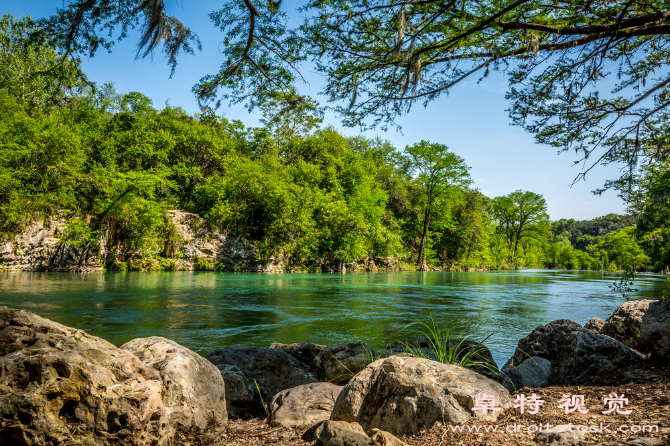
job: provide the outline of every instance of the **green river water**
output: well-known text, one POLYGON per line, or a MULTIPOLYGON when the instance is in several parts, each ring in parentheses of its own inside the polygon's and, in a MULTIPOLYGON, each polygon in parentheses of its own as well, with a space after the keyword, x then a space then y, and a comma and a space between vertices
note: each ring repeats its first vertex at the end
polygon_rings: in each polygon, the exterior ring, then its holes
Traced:
MULTIPOLYGON (((484 339, 500 366, 510 357, 519 340, 539 325, 565 318, 582 324, 592 317, 606 318, 623 300, 608 287, 621 274, 581 271, 523 270, 518 271, 466 273, 440 272, 359 273, 355 274, 271 274, 202 272, 118 273, 111 272, 83 274, 10 272, 0 274, 0 305, 30 310, 42 316, 69 326, 77 326, 87 314, 90 319, 80 327, 119 346, 136 337, 164 336, 204 355, 219 347, 236 344, 266 347, 272 342, 311 342, 324 344, 364 340, 379 348, 402 327, 418 319, 428 321, 431 314, 440 326, 479 340, 484 339)), ((670 286, 661 275, 638 275, 635 284, 637 298, 656 298, 670 286)))

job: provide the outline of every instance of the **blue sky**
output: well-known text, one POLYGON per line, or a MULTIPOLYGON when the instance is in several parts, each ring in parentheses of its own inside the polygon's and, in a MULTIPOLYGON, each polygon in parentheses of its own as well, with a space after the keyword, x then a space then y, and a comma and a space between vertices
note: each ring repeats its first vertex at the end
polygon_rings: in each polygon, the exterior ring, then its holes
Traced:
MULTIPOLYGON (((532 135, 513 125, 505 110, 510 106, 504 97, 508 82, 504 76, 495 73, 477 85, 476 78, 462 83, 424 109, 416 104, 408 115, 397 120, 403 132, 391 131, 366 132, 369 137, 378 134, 400 149, 423 139, 444 144, 464 159, 469 166, 476 186, 485 194, 492 197, 506 194, 518 189, 528 190, 542 194, 546 199, 551 219, 572 218, 579 220, 589 219, 610 213, 624 213, 624 203, 612 191, 597 197, 590 192, 618 174, 616 166, 597 167, 590 172, 586 180, 569 187, 581 166, 572 166, 577 157, 571 153, 558 154, 555 148, 535 144, 532 135)), ((91 80, 100 83, 112 81, 120 92, 139 91, 151 98, 158 107, 168 103, 180 106, 193 114, 199 110, 191 89, 201 76, 216 72, 223 60, 219 48, 224 35, 211 24, 207 14, 222 4, 215 2, 166 0, 169 11, 198 33, 203 45, 202 51, 193 56, 183 55, 174 77, 170 78, 170 68, 158 53, 154 59, 135 60, 136 34, 117 44, 111 54, 100 51, 91 59, 84 59, 83 68, 91 80)), ((34 18, 50 15, 63 4, 63 0, 16 1, 4 0, 0 11, 20 17, 29 14, 34 18)), ((250 126, 258 125, 258 117, 249 113, 240 105, 228 107, 225 103, 220 110, 228 119, 239 119, 250 126)), ((300 87, 301 91, 323 101, 318 94, 323 78, 307 65, 302 71, 310 85, 300 87)), ((336 116, 329 114, 325 121, 349 135, 359 134, 361 130, 342 127, 336 116)), ((294 10, 300 2, 290 0, 282 3, 288 12, 294 10)))

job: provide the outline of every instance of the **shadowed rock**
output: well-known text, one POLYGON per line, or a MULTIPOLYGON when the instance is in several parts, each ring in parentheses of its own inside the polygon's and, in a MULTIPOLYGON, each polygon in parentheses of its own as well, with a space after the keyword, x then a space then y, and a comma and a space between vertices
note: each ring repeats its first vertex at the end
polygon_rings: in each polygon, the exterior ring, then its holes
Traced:
POLYGON ((316 373, 316 365, 315 361, 318 354, 326 347, 322 345, 309 343, 297 343, 289 344, 273 343, 267 348, 281 350, 289 354, 302 363, 308 366, 312 370, 316 373))
POLYGON ((666 360, 670 360, 670 297, 663 300, 654 301, 650 303, 647 311, 642 318, 640 331, 643 342, 647 344, 650 351, 666 360))
POLYGON ((570 320, 558 320, 536 328, 526 337, 520 340, 515 353, 509 362, 509 366, 516 367, 530 356, 537 356, 550 360, 552 367, 549 384, 564 385, 597 383, 603 385, 616 385, 630 380, 630 371, 644 367, 644 356, 610 337, 593 332, 570 320))
POLYGON ((374 360, 374 351, 370 345, 358 342, 354 343, 332 344, 325 347, 316 358, 315 362, 318 376, 322 378, 323 380, 337 384, 345 384, 351 380, 353 376, 374 360))
POLYGON ((227 409, 230 416, 241 417, 264 414, 264 409, 262 403, 269 404, 273 397, 281 391, 302 385, 317 382, 316 375, 306 366, 285 352, 280 350, 250 347, 236 345, 219 349, 209 354, 206 359, 216 365, 225 381, 227 409))
POLYGON ((503 386, 511 392, 515 391, 524 387, 539 388, 548 385, 549 379, 551 372, 551 362, 546 359, 536 356, 527 359, 518 366, 509 368, 505 368, 500 372, 503 376, 503 386))

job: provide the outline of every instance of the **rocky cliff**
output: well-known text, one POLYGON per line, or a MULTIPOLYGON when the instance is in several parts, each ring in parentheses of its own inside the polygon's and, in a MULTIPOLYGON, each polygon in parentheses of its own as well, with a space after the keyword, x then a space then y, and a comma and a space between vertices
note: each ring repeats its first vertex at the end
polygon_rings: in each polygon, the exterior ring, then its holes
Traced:
POLYGON ((309 270, 322 272, 343 271, 386 271, 398 269, 398 263, 392 259, 380 258, 367 258, 357 262, 333 265, 323 262, 318 262, 298 268, 291 265, 280 256, 261 259, 257 247, 252 243, 244 239, 230 236, 222 232, 208 228, 202 218, 195 214, 179 210, 171 210, 167 212, 166 224, 169 228, 167 236, 150 252, 135 252, 119 241, 112 226, 103 225, 90 243, 66 241, 64 237, 67 221, 63 213, 32 222, 12 240, 0 242, 0 268, 5 270, 86 272, 100 270, 208 270, 252 272, 281 272, 301 270, 309 270))

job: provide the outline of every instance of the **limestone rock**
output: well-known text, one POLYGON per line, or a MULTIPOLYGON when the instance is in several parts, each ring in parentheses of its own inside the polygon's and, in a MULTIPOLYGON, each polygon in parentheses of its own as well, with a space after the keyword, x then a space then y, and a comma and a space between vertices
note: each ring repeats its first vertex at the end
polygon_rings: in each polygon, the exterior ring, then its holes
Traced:
POLYGON ((599 333, 612 337, 629 347, 644 353, 648 353, 646 344, 642 338, 640 330, 642 319, 644 315, 647 311, 652 300, 634 300, 625 303, 618 307, 608 319, 599 333))
POLYGON ((589 320, 584 326, 585 329, 591 330, 600 333, 605 323, 602 319, 595 317, 589 320))
POLYGON ((534 438, 534 442, 541 444, 546 444, 556 446, 577 446, 585 442, 585 434, 578 432, 539 432, 534 438))
POLYGON ((0 262, 3 268, 28 271, 42 271, 40 270, 83 272, 102 270, 102 264, 106 254, 106 246, 102 242, 108 234, 107 228, 103 227, 98 235, 95 245, 98 249, 90 249, 84 253, 84 247, 71 244, 63 244, 59 236, 65 232, 68 219, 65 212, 57 210, 56 215, 30 222, 23 227, 21 232, 8 241, 0 245, 0 262))
POLYGON ((500 372, 503 376, 503 386, 511 392, 518 390, 524 387, 537 388, 547 386, 551 372, 551 363, 549 360, 536 356, 524 360, 518 367, 505 368, 500 372))
POLYGON ((315 433, 316 445, 325 446, 368 446, 372 444, 371 440, 366 434, 362 427, 357 423, 351 423, 339 421, 331 421, 329 420, 319 425, 315 433))
POLYGON ((375 353, 371 346, 365 343, 346 343, 342 344, 334 344, 326 346, 317 356, 315 362, 317 373, 323 380, 337 384, 346 384, 357 373, 374 360, 375 353))
POLYGON ((537 356, 548 359, 552 365, 552 371, 549 380, 549 384, 564 385, 597 383, 603 385, 616 385, 629 380, 628 370, 644 366, 644 356, 610 337, 593 332, 570 320, 558 320, 536 328, 526 337, 520 340, 516 351, 509 364, 514 367, 522 363, 529 356, 537 356))
POLYGON ((278 392, 302 385, 317 382, 316 375, 306 366, 285 352, 280 350, 235 345, 219 349, 209 354, 206 359, 218 367, 225 382, 227 407, 229 416, 242 417, 264 414, 264 410, 261 403, 261 397, 267 405, 278 392), (256 384, 260 390, 262 396, 259 396, 256 384))
POLYGON ((172 434, 162 399, 163 386, 159 372, 144 365, 132 353, 118 348, 104 340, 42 318, 28 311, 0 307, 0 439, 12 444, 41 446, 47 444, 120 445, 165 445, 172 434))
POLYGON ((225 387, 223 378, 217 367, 198 354, 168 339, 160 337, 137 338, 120 347, 134 354, 147 366, 155 369, 160 373, 165 389, 163 401, 169 415, 170 423, 174 426, 194 426, 201 429, 223 426, 227 424, 227 413, 225 399, 225 387))
POLYGON ((322 345, 310 343, 297 343, 289 344, 273 343, 267 348, 281 350, 289 354, 302 363, 308 366, 312 370, 316 373, 316 364, 315 362, 317 355, 326 347, 322 345))
POLYGON ((388 432, 382 431, 378 429, 372 429, 367 432, 368 436, 372 439, 373 444, 383 446, 407 446, 407 444, 388 432))
POLYGON ((329 419, 336 400, 342 388, 331 383, 319 382, 299 386, 282 391, 275 395, 270 405, 270 425, 275 426, 310 426, 329 419))
POLYGON ((642 319, 641 328, 641 335, 644 343, 648 345, 649 350, 655 354, 665 358, 666 360, 670 359, 670 297, 662 300, 654 301, 650 304, 648 309, 642 319))
POLYGON ((463 423, 475 418, 493 422, 502 411, 511 408, 513 404, 508 392, 502 385, 476 372, 454 365, 448 365, 422 358, 392 356, 375 361, 354 377, 342 391, 337 400, 330 419, 359 423, 366 429, 381 429, 397 436, 412 435, 431 427, 438 421, 446 423, 463 423), (481 402, 490 395, 494 399, 497 411, 486 411, 472 410, 477 402, 481 402))

